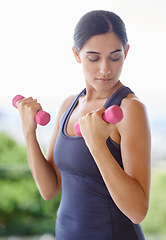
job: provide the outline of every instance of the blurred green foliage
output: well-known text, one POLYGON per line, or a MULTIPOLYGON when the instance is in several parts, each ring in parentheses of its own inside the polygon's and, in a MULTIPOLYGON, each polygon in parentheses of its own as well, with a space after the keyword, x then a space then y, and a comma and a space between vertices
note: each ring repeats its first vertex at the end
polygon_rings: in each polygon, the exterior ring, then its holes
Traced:
POLYGON ((27 157, 26 148, 22 146, 19 146, 16 142, 6 135, 0 132, 0 236, 10 235, 14 234, 18 236, 19 235, 41 235, 45 233, 50 233, 54 234, 55 230, 55 223, 56 213, 59 205, 61 194, 60 194, 54 199, 50 201, 46 201, 41 197, 39 192, 30 172, 27 161, 27 157))
POLYGON ((143 230, 145 233, 156 234, 165 234, 166 236, 166 169, 156 169, 152 170, 151 190, 150 203, 149 210, 147 216, 141 225, 142 225, 143 230))
MULTIPOLYGON (((54 199, 50 201, 43 200, 31 175, 27 161, 27 157, 26 148, 17 144, 17 143, 5 134, 0 133, 0 206, 0 236, 10 235, 14 234, 17 235, 41 235, 45 233, 52 233, 54 236, 56 214, 60 201, 61 193, 54 199)), ((166 234, 166 200, 165 202, 166 194, 166 170, 164 171, 153 169, 152 172, 151 193, 150 206, 148 214, 144 221, 141 224, 145 235, 152 234, 166 234)))

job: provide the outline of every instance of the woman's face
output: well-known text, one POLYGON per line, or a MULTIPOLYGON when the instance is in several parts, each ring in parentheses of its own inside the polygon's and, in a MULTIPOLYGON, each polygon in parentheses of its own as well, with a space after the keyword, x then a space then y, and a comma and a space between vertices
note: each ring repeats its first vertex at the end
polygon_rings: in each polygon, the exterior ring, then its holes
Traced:
POLYGON ((87 88, 93 88, 99 91, 109 91, 115 86, 119 79, 122 69, 125 58, 126 58, 129 47, 129 44, 125 50, 121 41, 112 31, 108 33, 94 36, 90 38, 79 52, 73 46, 73 51, 77 61, 82 64, 83 71, 85 78, 87 88))

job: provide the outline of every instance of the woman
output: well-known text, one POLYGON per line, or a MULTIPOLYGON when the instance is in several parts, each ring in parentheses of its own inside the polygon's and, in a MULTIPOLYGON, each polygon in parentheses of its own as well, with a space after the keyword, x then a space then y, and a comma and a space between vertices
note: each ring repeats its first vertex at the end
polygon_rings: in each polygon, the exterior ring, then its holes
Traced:
POLYGON ((116 14, 106 11, 93 11, 84 15, 77 24, 75 30, 73 51, 76 61, 82 64, 86 88, 78 95, 67 98, 62 105, 58 114, 54 132, 46 159, 42 154, 36 138, 36 124, 33 117, 41 107, 35 99, 29 98, 19 101, 18 106, 22 120, 23 130, 26 141, 28 152, 29 165, 42 197, 47 200, 55 198, 62 187, 62 196, 60 206, 58 210, 56 225, 56 240, 128 240, 145 239, 139 224, 145 217, 148 210, 150 190, 150 158, 151 146, 150 133, 146 108, 130 89, 124 86, 119 79, 129 48, 125 26, 123 22, 116 14), (105 109, 114 104, 118 105, 123 109, 124 118, 117 124, 106 123, 102 118, 105 109), (75 135, 74 125, 78 120, 83 138, 75 135))

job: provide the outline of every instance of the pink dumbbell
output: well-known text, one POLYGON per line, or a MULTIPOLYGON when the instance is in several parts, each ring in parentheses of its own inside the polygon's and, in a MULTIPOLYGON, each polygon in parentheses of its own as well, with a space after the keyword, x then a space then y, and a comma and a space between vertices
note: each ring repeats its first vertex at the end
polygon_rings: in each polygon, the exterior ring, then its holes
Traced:
MULTIPOLYGON (((35 118, 35 122, 40 125, 45 126, 50 120, 50 114, 44 111, 40 110, 36 113, 35 118)), ((17 108, 17 101, 22 100, 24 97, 21 95, 16 95, 13 99, 12 101, 12 105, 17 108)))
MULTIPOLYGON (((121 108, 120 107, 116 105, 113 105, 108 108, 106 110, 102 117, 105 122, 115 124, 121 121, 123 117, 123 113, 121 108)), ((82 137, 82 135, 80 129, 79 122, 77 122, 74 126, 75 131, 77 135, 82 137)))

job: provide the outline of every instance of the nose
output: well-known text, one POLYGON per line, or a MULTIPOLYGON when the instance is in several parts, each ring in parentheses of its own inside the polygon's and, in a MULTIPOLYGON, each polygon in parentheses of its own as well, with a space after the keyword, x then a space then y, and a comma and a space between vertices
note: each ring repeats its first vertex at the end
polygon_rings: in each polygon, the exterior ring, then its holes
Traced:
POLYGON ((110 66, 108 62, 109 61, 103 60, 100 65, 100 73, 104 75, 105 76, 109 75, 111 71, 110 68, 110 66))

